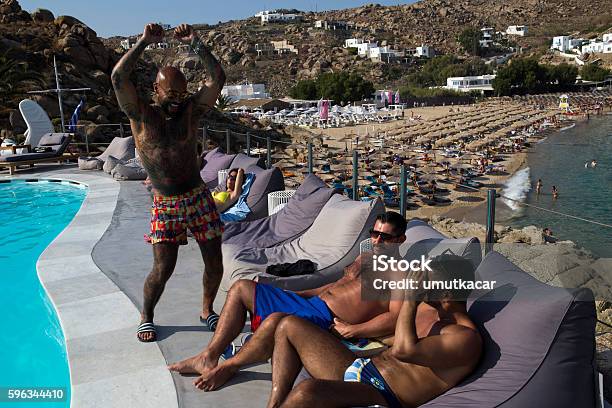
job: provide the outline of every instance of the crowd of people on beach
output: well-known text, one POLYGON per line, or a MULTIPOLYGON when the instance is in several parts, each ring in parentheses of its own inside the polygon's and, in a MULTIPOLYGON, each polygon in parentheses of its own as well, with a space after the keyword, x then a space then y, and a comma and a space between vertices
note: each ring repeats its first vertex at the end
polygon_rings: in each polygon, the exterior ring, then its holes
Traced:
MULTIPOLYGON (((142 317, 136 334, 139 342, 157 341, 154 311, 175 268, 179 246, 186 244, 188 229, 199 245, 204 263, 201 320, 215 336, 199 355, 168 366, 173 371, 200 375, 194 386, 207 391, 218 389, 243 365, 273 359, 272 388, 268 406, 313 406, 321 403, 348 406, 382 405, 393 407, 420 405, 450 389, 472 372, 481 357, 483 339, 466 312, 466 292, 461 290, 387 290, 379 300, 365 300, 361 295, 362 282, 369 265, 368 254, 360 256, 346 268, 340 280, 315 289, 293 292, 248 280, 239 280, 232 285, 220 315, 214 312, 213 305, 223 273, 221 239, 224 228, 218 212, 237 198, 244 173, 241 169, 230 169, 224 189, 211 193, 200 178, 195 125, 202 115, 214 105, 226 79, 222 67, 189 25, 181 24, 174 31, 175 38, 191 47, 206 69, 206 81, 196 93, 188 94, 186 78, 177 68, 161 67, 154 84, 155 99, 152 105, 141 100, 129 76, 147 45, 163 40, 164 31, 158 24, 147 24, 140 40, 122 57, 113 70, 112 81, 119 104, 130 120, 138 152, 149 175, 153 202, 148 240, 153 248, 153 267, 144 284, 142 317), (366 358, 352 352, 343 342, 361 338, 377 338, 387 347, 378 357, 366 358), (253 333, 240 351, 221 364, 219 359, 246 324, 249 313, 253 333), (294 381, 303 366, 312 378, 294 387, 294 381)), ((406 219, 394 211, 377 216, 370 230, 373 253, 395 253, 405 239, 406 219)), ((431 261, 427 279, 475 278, 473 265, 463 257, 445 255, 431 261)), ((408 277, 420 281, 424 280, 423 272, 410 272, 408 277)))

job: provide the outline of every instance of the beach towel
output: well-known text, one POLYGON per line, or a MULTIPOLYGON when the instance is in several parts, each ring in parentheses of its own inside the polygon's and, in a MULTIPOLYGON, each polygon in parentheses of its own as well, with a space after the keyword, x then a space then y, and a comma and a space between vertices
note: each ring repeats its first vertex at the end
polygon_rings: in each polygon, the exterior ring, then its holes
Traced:
POLYGON ((249 193, 255 178, 255 174, 251 173, 247 173, 245 176, 245 180, 242 187, 243 191, 235 205, 231 207, 221 214, 221 220, 224 222, 236 222, 243 221, 247 217, 251 210, 247 204, 246 199, 249 193))

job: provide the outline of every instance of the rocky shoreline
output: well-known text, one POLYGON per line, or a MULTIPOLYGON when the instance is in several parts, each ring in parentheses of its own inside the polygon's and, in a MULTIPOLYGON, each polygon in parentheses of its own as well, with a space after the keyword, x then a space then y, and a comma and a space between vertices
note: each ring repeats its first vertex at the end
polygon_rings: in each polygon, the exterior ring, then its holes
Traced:
MULTIPOLYGON (((601 258, 597 259, 592 253, 568 240, 549 244, 544 241, 543 230, 535 226, 517 228, 501 225, 495 225, 495 239, 494 250, 501 253, 526 272, 542 282, 555 286, 569 288, 590 288, 595 295, 598 320, 608 325, 612 325, 612 259, 601 258)), ((429 222, 435 229, 452 238, 477 237, 481 242, 485 242, 486 227, 478 223, 462 221, 433 215, 429 222)), ((598 323, 596 329, 597 356, 597 369, 604 374, 604 383, 612 385, 612 329, 604 324, 598 323)), ((605 396, 608 401, 612 400, 612 390, 607 389, 605 396)))

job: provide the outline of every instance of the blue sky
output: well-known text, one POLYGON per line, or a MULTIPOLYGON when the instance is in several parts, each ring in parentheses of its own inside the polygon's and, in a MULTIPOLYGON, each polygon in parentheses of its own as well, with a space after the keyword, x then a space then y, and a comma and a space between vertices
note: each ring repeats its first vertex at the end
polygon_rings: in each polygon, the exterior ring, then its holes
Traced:
POLYGON ((409 0, 294 0, 290 1, 274 0, 173 0, 167 1, 149 0, 19 0, 22 8, 30 12, 38 8, 45 8, 50 10, 56 15, 71 15, 79 19, 96 31, 100 37, 109 37, 115 35, 130 35, 140 33, 146 23, 160 21, 174 26, 181 23, 202 23, 215 24, 220 21, 244 18, 253 15, 259 10, 281 8, 295 8, 301 10, 319 10, 340 9, 360 6, 364 4, 375 3, 386 5, 404 4, 414 2, 409 0))

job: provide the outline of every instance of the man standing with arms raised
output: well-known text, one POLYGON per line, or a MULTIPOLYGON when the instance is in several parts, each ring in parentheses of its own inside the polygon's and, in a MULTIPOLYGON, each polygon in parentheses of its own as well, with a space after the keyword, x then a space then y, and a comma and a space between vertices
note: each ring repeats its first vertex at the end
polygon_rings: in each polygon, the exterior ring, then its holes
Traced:
POLYGON ((182 24, 175 29, 174 35, 180 41, 191 46, 192 51, 199 56, 206 71, 206 79, 203 86, 194 94, 187 93, 187 82, 183 74, 176 68, 168 66, 160 69, 154 84, 155 95, 153 104, 142 101, 129 77, 139 57, 148 45, 161 42, 165 33, 159 24, 148 24, 136 45, 125 54, 113 69, 111 78, 120 107, 129 118, 137 149, 151 181, 154 195, 151 213, 151 229, 147 239, 153 246, 154 265, 144 284, 142 318, 137 335, 140 342, 156 341, 156 331, 153 323, 154 309, 176 265, 179 246, 187 243, 186 235, 187 229, 191 230, 200 248, 205 266, 203 278, 203 301, 200 319, 205 320, 211 330, 215 330, 219 316, 213 311, 213 304, 223 273, 221 249, 223 226, 211 195, 200 177, 197 149, 197 133, 200 117, 214 105, 225 81, 225 74, 220 64, 205 46, 190 25, 182 24))

